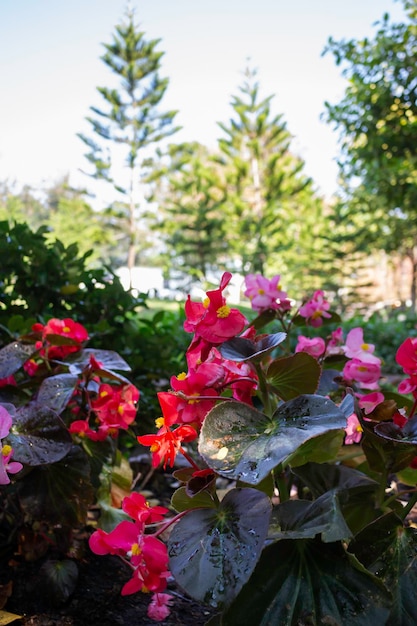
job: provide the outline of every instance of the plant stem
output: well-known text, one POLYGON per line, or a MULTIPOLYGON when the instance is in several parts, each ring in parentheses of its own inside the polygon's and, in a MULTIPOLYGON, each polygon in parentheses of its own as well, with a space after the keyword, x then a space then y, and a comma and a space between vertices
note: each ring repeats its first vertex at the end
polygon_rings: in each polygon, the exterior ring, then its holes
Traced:
POLYGON ((417 490, 412 496, 407 504, 400 513, 397 513, 401 519, 405 519, 412 509, 417 502, 417 490))
POLYGON ((279 492, 280 502, 284 502, 290 499, 287 481, 286 481, 284 472, 278 473, 275 478, 276 482, 279 492))
POLYGON ((271 417, 273 411, 272 410, 270 398, 267 388, 266 380, 261 366, 257 363, 254 363, 256 371, 259 381, 259 390, 260 396, 263 406, 263 411, 266 416, 271 417))

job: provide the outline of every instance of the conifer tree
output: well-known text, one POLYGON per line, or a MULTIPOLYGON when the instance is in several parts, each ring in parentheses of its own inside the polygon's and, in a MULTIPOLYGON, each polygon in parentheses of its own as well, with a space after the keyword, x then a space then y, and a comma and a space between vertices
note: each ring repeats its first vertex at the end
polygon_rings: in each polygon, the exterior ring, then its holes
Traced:
POLYGON ((157 175, 159 179, 154 191, 154 200, 158 203, 159 209, 158 214, 162 216, 155 226, 161 235, 165 248, 165 257, 170 269, 177 270, 206 282, 209 273, 224 270, 227 265, 230 270, 230 258, 227 237, 229 225, 224 209, 226 200, 226 189, 223 170, 216 161, 213 154, 204 146, 196 142, 169 146, 169 161, 157 175))
POLYGON ((271 111, 272 96, 260 99, 256 71, 248 69, 244 72, 245 80, 239 88, 240 93, 232 98, 233 117, 228 124, 218 123, 225 136, 218 141, 222 155, 221 161, 228 171, 228 200, 231 220, 229 233, 231 246, 240 257, 243 271, 263 273, 280 255, 282 265, 288 250, 294 249, 291 233, 293 226, 301 221, 303 208, 314 196, 312 182, 303 172, 304 162, 290 151, 291 136, 281 115, 273 115, 271 111))
POLYGON ((85 156, 92 166, 91 176, 108 182, 114 190, 113 215, 126 235, 127 263, 130 270, 135 264, 139 248, 138 234, 138 223, 143 210, 144 186, 152 153, 152 148, 178 129, 173 123, 176 111, 160 112, 159 107, 168 86, 168 79, 159 76, 163 52, 158 51, 159 39, 148 40, 135 23, 133 13, 128 11, 124 21, 115 27, 112 42, 104 45, 105 53, 101 58, 117 80, 116 87, 97 87, 103 101, 103 108, 90 107, 91 115, 86 118, 91 127, 92 135, 78 134, 90 150, 85 156))

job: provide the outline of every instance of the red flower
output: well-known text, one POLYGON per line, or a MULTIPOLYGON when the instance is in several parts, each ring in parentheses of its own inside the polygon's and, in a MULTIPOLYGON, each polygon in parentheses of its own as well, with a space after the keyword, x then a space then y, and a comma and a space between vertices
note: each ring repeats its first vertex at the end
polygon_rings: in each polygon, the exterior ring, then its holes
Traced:
POLYGON ((41 335, 42 341, 35 344, 39 351, 40 356, 53 360, 55 359, 60 360, 66 358, 69 354, 77 352, 81 349, 82 343, 88 340, 88 332, 83 326, 70 318, 66 318, 62 320, 55 318, 51 318, 44 326, 36 322, 32 327, 33 331, 41 335), (56 336, 64 337, 70 341, 62 345, 56 338, 56 336))
POLYGON ((396 360, 398 364, 402 367, 405 373, 410 375, 417 374, 417 337, 415 338, 407 338, 400 346, 397 351, 396 356, 396 360))
POLYGON ((97 416, 100 423, 100 427, 104 429, 122 429, 126 430, 130 424, 134 421, 137 412, 136 403, 139 398, 139 392, 137 388, 131 384, 115 387, 108 384, 102 384, 99 388, 97 399, 92 401, 91 405, 97 416))
POLYGON ((182 425, 172 431, 164 425, 158 431, 156 435, 150 434, 137 437, 138 442, 146 446, 150 446, 150 450, 153 455, 152 465, 156 467, 164 460, 164 470, 168 464, 173 467, 176 455, 181 449, 181 445, 182 441, 189 442, 197 438, 197 432, 190 426, 186 425, 182 425))
POLYGON ((207 292, 207 298, 203 304, 192 302, 189 295, 185 305, 186 320, 184 324, 184 329, 188 332, 194 332, 196 337, 201 339, 211 345, 218 345, 230 339, 240 333, 248 322, 244 315, 237 309, 233 309, 228 306, 222 293, 229 283, 232 276, 229 272, 225 272, 222 277, 219 288, 207 292))
POLYGON ((161 521, 169 510, 167 508, 160 506, 155 506, 151 507, 146 499, 143 495, 133 491, 128 497, 123 498, 122 507, 123 511, 140 524, 149 524, 161 521))

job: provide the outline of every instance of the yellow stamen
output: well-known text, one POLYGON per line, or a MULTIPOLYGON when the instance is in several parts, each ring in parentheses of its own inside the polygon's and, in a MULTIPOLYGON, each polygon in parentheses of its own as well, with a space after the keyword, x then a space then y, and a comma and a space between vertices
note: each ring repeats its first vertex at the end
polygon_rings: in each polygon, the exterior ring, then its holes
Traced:
POLYGON ((363 429, 361 425, 359 423, 356 427, 356 432, 361 432, 359 433, 363 432, 363 429))
POLYGON ((136 543, 132 545, 131 550, 132 555, 136 556, 140 555, 142 551, 139 545, 139 544, 136 543))
POLYGON ((184 372, 182 372, 176 376, 177 380, 181 381, 185 379, 187 376, 188 375, 184 372))
POLYGON ((365 351, 368 351, 369 349, 369 344, 365 343, 364 342, 361 346, 361 349, 365 351))
POLYGON ((210 300, 207 296, 203 301, 203 306, 206 308, 208 308, 210 304, 210 300))
POLYGON ((261 288, 258 289, 258 293, 259 295, 263 295, 265 294, 265 290, 261 288))
POLYGON ((230 314, 231 310, 229 306, 228 305, 224 305, 218 308, 216 312, 218 318, 227 318, 230 314))
POLYGON ((157 428, 160 428, 164 426, 165 422, 163 417, 160 417, 155 420, 155 425, 156 423, 157 428))
POLYGON ((10 445, 6 444, 2 446, 1 453, 4 457, 7 457, 12 452, 12 448, 10 445))
POLYGON ((66 326, 64 327, 63 328, 63 332, 68 333, 72 330, 67 326, 66 326))
POLYGON ((160 447, 160 444, 158 442, 154 442, 150 447, 150 451, 153 453, 159 451, 160 447))

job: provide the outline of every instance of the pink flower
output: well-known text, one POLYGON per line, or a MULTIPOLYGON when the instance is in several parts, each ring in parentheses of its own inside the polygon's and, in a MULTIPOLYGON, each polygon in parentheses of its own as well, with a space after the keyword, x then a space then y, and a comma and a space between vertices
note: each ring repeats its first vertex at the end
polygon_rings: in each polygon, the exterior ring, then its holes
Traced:
POLYGON ((4 407, 0 406, 0 485, 5 485, 11 482, 8 474, 14 474, 19 472, 23 467, 22 463, 15 461, 11 461, 13 454, 13 450, 11 446, 7 444, 2 444, 1 440, 8 436, 12 425, 12 417, 4 407))
POLYGON ((380 392, 374 392, 369 394, 363 395, 359 398, 359 405, 366 415, 370 414, 374 410, 376 406, 384 401, 384 395, 380 392))
POLYGON ((353 359, 348 361, 345 365, 342 373, 345 380, 349 382, 356 382, 362 387, 369 389, 378 389, 378 383, 381 373, 381 369, 379 359, 378 363, 364 362, 358 359, 353 359))
POLYGON ((259 312, 272 309, 275 310, 279 309, 284 302, 288 303, 287 294, 286 292, 280 290, 280 275, 275 276, 270 280, 259 274, 248 274, 245 278, 246 289, 244 295, 250 299, 251 303, 252 309, 259 312))
POLYGON ((164 593, 155 593, 148 607, 147 614, 149 618, 158 621, 162 621, 166 619, 170 613, 170 608, 169 606, 174 599, 171 595, 164 593))
POLYGON ((347 425, 345 429, 346 434, 344 442, 346 445, 350 445, 354 443, 357 443, 362 439, 363 429, 355 413, 354 413, 348 417, 347 421, 347 425))
POLYGON ((308 324, 314 327, 320 327, 323 323, 323 318, 331 318, 331 314, 327 312, 330 307, 329 302, 325 299, 323 290, 316 290, 310 300, 300 307, 299 314, 307 320, 308 324))
POLYGON ((339 327, 334 331, 332 331, 330 338, 327 344, 326 353, 327 355, 331 355, 343 353, 343 349, 341 344, 343 343, 343 331, 341 327, 339 327))
MULTIPOLYGON (((171 431, 167 426, 163 425, 156 434, 148 434, 137 437, 138 442, 145 446, 150 446, 150 450, 153 456, 152 465, 156 468, 163 460, 165 469, 168 463, 173 468, 176 455, 181 451, 181 445, 183 441, 188 442, 192 441, 197 438, 197 432, 190 426, 186 425, 182 425, 171 431)), ((159 418, 164 423, 164 418, 159 418)))
POLYGON ((380 359, 373 354, 375 347, 373 344, 365 343, 363 337, 363 328, 358 327, 351 330, 347 335, 344 350, 345 354, 348 358, 357 359, 363 362, 370 363, 380 364, 380 359))
POLYGON ((325 351, 325 340, 319 337, 311 338, 311 339, 302 335, 298 335, 298 342, 294 352, 305 352, 316 358, 317 358, 323 355, 325 351))

